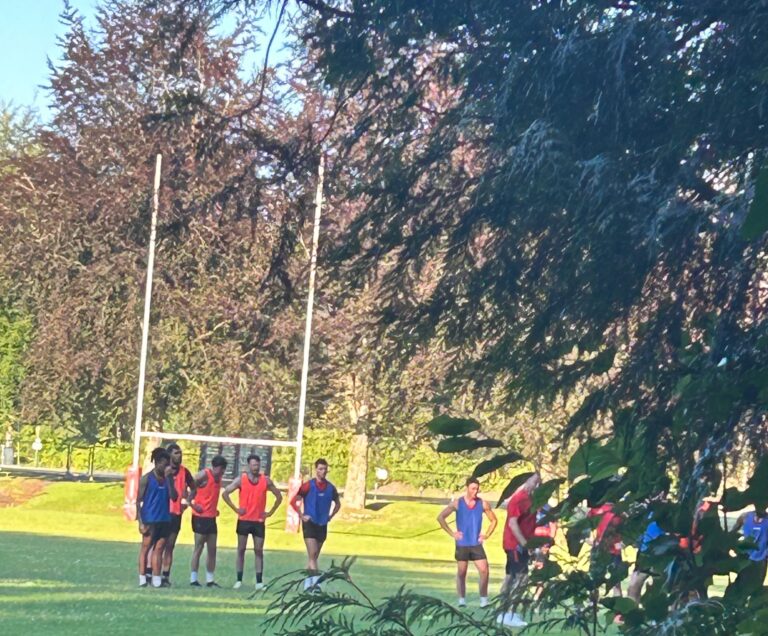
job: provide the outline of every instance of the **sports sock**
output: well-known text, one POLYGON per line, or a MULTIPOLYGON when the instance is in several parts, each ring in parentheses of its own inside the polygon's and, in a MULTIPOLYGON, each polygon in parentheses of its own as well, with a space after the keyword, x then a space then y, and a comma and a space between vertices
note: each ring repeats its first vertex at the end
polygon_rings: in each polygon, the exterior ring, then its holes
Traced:
POLYGON ((263 573, 261 572, 257 572, 256 575, 256 582, 258 583, 262 583, 263 581, 263 573))
POLYGON ((212 572, 206 571, 206 583, 210 583, 214 581, 214 573, 212 572))
POLYGON ((151 567, 147 567, 146 569, 145 567, 145 576, 150 577, 152 576, 152 571, 151 567))
POLYGON ((170 570, 166 571, 163 571, 162 574, 163 578, 167 579, 166 580, 170 578, 170 570))
POLYGON ((237 571, 237 580, 238 582, 242 582, 243 576, 243 571, 237 571))
POLYGON ((146 575, 140 574, 139 577, 139 584, 141 585, 145 585, 147 582, 146 575))
POLYGON ((196 571, 191 571, 190 580, 191 584, 192 583, 198 582, 198 572, 196 571))
POLYGON ((161 576, 154 576, 153 574, 152 579, 152 586, 157 588, 161 586, 162 580, 161 576))

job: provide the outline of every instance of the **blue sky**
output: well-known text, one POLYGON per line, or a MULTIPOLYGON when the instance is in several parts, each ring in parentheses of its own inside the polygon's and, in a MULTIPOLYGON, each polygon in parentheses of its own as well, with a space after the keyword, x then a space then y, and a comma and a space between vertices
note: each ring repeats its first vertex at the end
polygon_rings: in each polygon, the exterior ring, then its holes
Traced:
MULTIPOLYGON (((47 57, 55 61, 58 57, 57 37, 65 32, 65 28, 58 20, 64 5, 64 0, 0 0, 0 87, 0 102, 24 107, 28 106, 36 108, 45 119, 47 108, 47 92, 40 86, 47 83, 48 76, 47 57)), ((98 0, 70 0, 70 4, 86 18, 86 25, 93 18, 98 0)), ((279 34, 270 57, 271 64, 286 57, 280 51, 281 38, 279 34)), ((256 63, 260 64, 264 53, 258 51, 256 63)), ((266 24, 264 28, 269 29, 272 25, 266 24)))
MULTIPOLYGON (((63 7, 63 0, 0 0, 0 61, 0 101, 13 103, 18 106, 33 106, 45 111, 46 93, 40 85, 46 83, 48 76, 46 57, 57 58, 56 38, 66 30, 59 22, 59 15, 63 7)), ((93 15, 96 0, 71 0, 71 5, 79 10, 86 18, 93 15)))

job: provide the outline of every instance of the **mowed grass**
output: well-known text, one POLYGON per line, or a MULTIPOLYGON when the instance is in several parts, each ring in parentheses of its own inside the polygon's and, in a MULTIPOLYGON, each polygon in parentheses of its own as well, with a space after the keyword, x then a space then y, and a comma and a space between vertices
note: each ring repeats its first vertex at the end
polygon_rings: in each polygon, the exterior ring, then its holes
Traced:
MULTIPOLYGON (((188 583, 192 535, 187 514, 177 547, 170 589, 138 589, 137 580, 138 531, 135 523, 125 521, 122 512, 123 493, 121 484, 49 483, 42 492, 22 504, 0 509, 0 635, 31 630, 44 634, 139 634, 159 630, 173 634, 279 634, 279 629, 265 625, 266 608, 275 597, 268 591, 251 600, 253 576, 252 555, 247 555, 245 585, 239 590, 230 589, 235 580, 235 516, 222 502, 219 520, 219 552, 216 577, 223 589, 191 588, 188 583)), ((453 544, 434 522, 441 506, 399 502, 374 507, 378 509, 346 514, 332 522, 320 567, 351 554, 359 557, 352 571, 357 582, 374 598, 380 599, 403 586, 455 602, 453 544)), ((268 524, 265 563, 265 581, 305 566, 304 546, 300 535, 284 532, 285 512, 282 508, 268 524)), ((504 574, 499 531, 487 546, 491 568, 491 594, 497 592, 504 574)), ((476 577, 470 569, 467 592, 471 610, 478 616, 476 577)), ((0 480, 0 489, 9 488, 10 480, 0 480)))

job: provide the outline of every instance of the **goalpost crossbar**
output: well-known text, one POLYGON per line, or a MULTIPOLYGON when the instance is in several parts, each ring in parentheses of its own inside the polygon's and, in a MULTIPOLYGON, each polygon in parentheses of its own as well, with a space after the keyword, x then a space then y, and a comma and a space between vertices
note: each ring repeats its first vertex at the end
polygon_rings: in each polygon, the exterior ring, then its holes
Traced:
POLYGON ((213 443, 260 446, 287 447, 298 447, 298 441, 266 439, 258 439, 204 435, 175 433, 169 432, 140 431, 138 434, 141 438, 154 438, 175 441, 179 440, 213 443))

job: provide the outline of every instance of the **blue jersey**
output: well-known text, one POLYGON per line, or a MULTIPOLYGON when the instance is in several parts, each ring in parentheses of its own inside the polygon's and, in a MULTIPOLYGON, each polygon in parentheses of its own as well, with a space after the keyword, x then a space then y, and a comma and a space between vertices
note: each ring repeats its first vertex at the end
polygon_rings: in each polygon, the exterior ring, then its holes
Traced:
POLYGON ((308 515, 313 523, 323 526, 328 524, 329 520, 331 504, 334 499, 336 491, 335 486, 327 481, 324 489, 318 489, 315 478, 309 481, 309 491, 303 496, 304 514, 308 515))
POLYGON ((458 501, 456 509, 456 524, 457 530, 463 534, 462 538, 456 541, 456 545, 460 547, 469 547, 476 546, 480 544, 479 536, 481 532, 483 519, 483 503, 481 499, 477 498, 473 507, 471 509, 467 504, 463 495, 458 501))
POLYGON ((656 521, 651 521, 647 527, 642 537, 639 549, 640 552, 646 552, 651 542, 665 534, 661 527, 660 527, 656 521))
POLYGON ((142 522, 147 523, 157 523, 170 521, 170 510, 169 506, 170 498, 170 492, 167 478, 160 481, 153 471, 149 473, 140 513, 142 522))
POLYGON ((768 556, 768 517, 757 518, 755 512, 746 513, 742 530, 744 536, 754 541, 757 547, 749 552, 749 558, 753 561, 764 561, 768 556))

